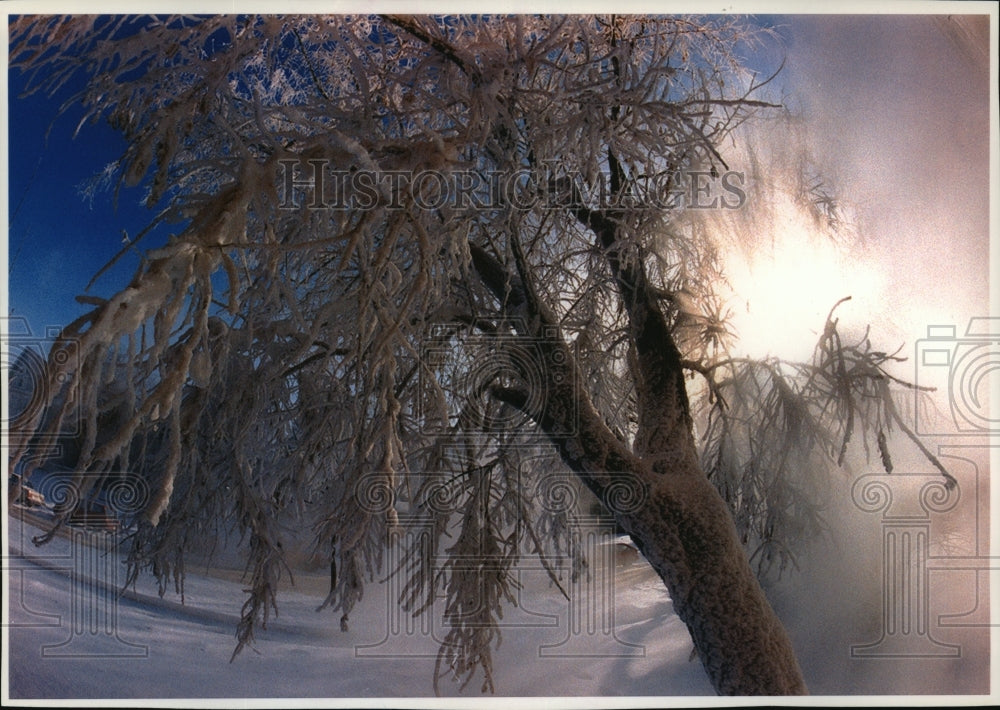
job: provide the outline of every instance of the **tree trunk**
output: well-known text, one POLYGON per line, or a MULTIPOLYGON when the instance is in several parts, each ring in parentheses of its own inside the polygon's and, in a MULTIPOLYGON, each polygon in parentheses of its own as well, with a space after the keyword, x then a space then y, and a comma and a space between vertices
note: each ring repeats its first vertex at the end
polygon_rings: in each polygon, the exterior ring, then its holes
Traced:
MULTIPOLYGON (((630 454, 587 406, 586 393, 564 391, 549 400, 550 409, 558 397, 583 397, 577 437, 553 437, 564 460, 611 511, 665 583, 678 616, 686 623, 699 657, 717 693, 727 695, 774 695, 805 694, 807 690, 788 635, 768 602, 748 562, 725 501, 696 464, 659 474, 649 463, 630 454)), ((657 458, 677 461, 677 455, 657 458)))
POLYGON ((751 569, 724 500, 698 470, 660 478, 651 488, 647 503, 633 514, 617 516, 636 544, 666 584, 676 612, 689 629, 699 657, 717 693, 728 695, 774 695, 803 694, 807 692, 791 643, 751 569))
MULTIPOLYGON (((580 207, 576 212, 579 221, 593 231, 607 258, 630 322, 630 335, 638 358, 633 373, 638 403, 638 430, 632 455, 616 454, 613 468, 600 455, 610 447, 623 448, 590 405, 586 390, 578 385, 564 395, 589 406, 577 406, 582 420, 591 417, 590 436, 605 438, 606 443, 595 450, 594 460, 571 463, 565 451, 563 458, 587 481, 586 469, 616 471, 618 482, 634 489, 626 509, 616 503, 615 497, 589 483, 667 585, 675 609, 690 631, 695 648, 717 693, 729 695, 772 695, 805 694, 807 690, 788 635, 770 605, 747 560, 726 502, 703 473, 694 439, 681 357, 668 323, 648 284, 641 257, 631 264, 621 258, 620 219, 580 207)), ((612 151, 608 150, 608 162, 614 190, 625 189, 625 172, 612 151)))
MULTIPOLYGON (((527 390, 495 385, 491 394, 529 414, 561 453, 561 457, 616 518, 666 584, 676 612, 689 628, 696 651, 717 693, 728 695, 787 695, 807 692, 791 643, 751 569, 725 501, 701 470, 692 431, 680 357, 664 318, 650 296, 641 271, 625 269, 613 255, 609 259, 628 311, 639 361, 636 384, 641 413, 636 451, 615 436, 595 409, 554 318, 535 291, 516 241, 511 248, 519 267, 517 279, 509 277, 497 260, 483 249, 470 244, 475 271, 508 311, 534 326, 524 333, 541 359, 536 372, 542 374, 545 404, 542 411, 532 411, 527 390)), ((588 221, 598 234, 608 235, 614 226, 597 222, 598 215, 591 213, 588 221)))
MULTIPOLYGON (((780 695, 808 693, 788 635, 771 607, 750 566, 725 501, 700 469, 690 432, 664 445, 662 451, 649 451, 652 462, 636 455, 607 428, 575 373, 573 361, 562 342, 552 341, 548 359, 545 412, 530 412, 558 449, 564 462, 606 506, 666 584, 676 612, 689 629, 696 651, 717 693, 727 695, 780 695)), ((522 392, 496 389, 493 394, 518 407, 527 404, 522 392)))

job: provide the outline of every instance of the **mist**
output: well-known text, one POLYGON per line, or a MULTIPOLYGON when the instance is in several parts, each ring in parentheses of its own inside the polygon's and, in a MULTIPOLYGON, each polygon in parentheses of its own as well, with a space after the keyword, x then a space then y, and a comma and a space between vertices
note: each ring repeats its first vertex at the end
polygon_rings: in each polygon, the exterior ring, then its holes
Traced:
MULTIPOLYGON (((813 693, 989 693, 988 569, 989 431, 958 428, 950 397, 969 397, 989 415, 989 373, 972 392, 949 391, 949 381, 920 362, 929 327, 954 326, 954 339, 940 341, 945 352, 978 344, 965 333, 971 318, 990 315, 990 134, 989 17, 960 16, 823 16, 782 17, 774 24, 787 49, 785 72, 786 102, 800 136, 788 149, 805 144, 850 221, 850 236, 835 245, 812 234, 806 219, 792 209, 778 213, 770 243, 733 261, 731 271, 742 308, 734 308, 737 330, 751 335, 742 346, 748 355, 807 359, 832 304, 841 297, 853 297, 837 309, 841 331, 862 338, 870 325, 873 347, 907 358, 892 373, 905 381, 939 388, 928 396, 933 406, 918 413, 913 393, 900 398, 911 426, 923 435, 924 444, 959 481, 954 501, 929 512, 919 488, 940 478, 928 459, 898 432, 890 439, 895 479, 887 478, 877 451, 855 442, 847 464, 828 481, 827 535, 799 557, 800 571, 773 585, 770 593, 789 627, 813 693), (892 651, 886 642, 871 657, 863 647, 893 636, 891 626, 909 599, 886 562, 887 536, 899 531, 897 517, 904 506, 926 526, 929 548, 911 561, 911 572, 924 575, 924 607, 912 610, 928 627, 905 629, 906 644, 892 651), (878 475, 888 496, 885 509, 862 510, 861 475, 878 475)), ((994 348, 986 366, 996 380, 997 355, 994 348)), ((770 134, 766 141, 781 143, 781 136, 770 134)))
MULTIPOLYGON (((897 430, 891 440, 895 480, 889 480, 872 442, 854 441, 846 465, 824 480, 827 534, 797 554, 798 568, 771 582, 768 592, 792 637, 811 691, 816 694, 956 694, 989 692, 988 561, 989 431, 958 428, 949 398, 949 380, 923 366, 920 358, 930 327, 955 326, 953 338, 944 338, 940 347, 953 353, 975 342, 964 334, 970 319, 990 315, 990 144, 989 17, 954 16, 801 16, 772 18, 786 58, 782 78, 783 96, 797 133, 792 141, 775 122, 759 127, 762 150, 791 151, 805 145, 840 204, 847 225, 843 240, 826 240, 794 205, 772 204, 771 232, 751 249, 734 251, 727 269, 733 285, 733 320, 744 355, 808 359, 831 306, 845 295, 852 298, 837 309, 841 331, 859 339, 870 325, 873 347, 905 357, 894 373, 903 381, 939 386, 930 396, 937 410, 918 411, 915 397, 900 398, 907 420, 959 482, 958 492, 940 492, 942 479, 925 456, 897 430), (887 535, 898 529, 892 517, 901 509, 916 517, 911 529, 925 530, 928 541, 911 567, 927 583, 917 591, 921 605, 911 617, 926 626, 907 630, 899 650, 867 655, 864 649, 894 635, 901 590, 885 586, 898 578, 885 573, 887 535), (856 481, 867 475, 877 476, 891 498, 880 508, 856 481)), ((554 692, 542 677, 527 687, 532 692, 554 692)), ((975 403, 986 413, 991 405, 984 389, 975 403)), ((579 687, 564 679, 555 691, 580 692, 579 687)), ((516 671, 535 649, 526 643, 516 671)), ((653 612, 637 603, 643 624, 653 612)), ((687 647, 674 654, 687 664, 687 647)), ((51 278, 57 258, 43 268, 51 278)), ((654 679, 665 664, 647 671, 654 679)))

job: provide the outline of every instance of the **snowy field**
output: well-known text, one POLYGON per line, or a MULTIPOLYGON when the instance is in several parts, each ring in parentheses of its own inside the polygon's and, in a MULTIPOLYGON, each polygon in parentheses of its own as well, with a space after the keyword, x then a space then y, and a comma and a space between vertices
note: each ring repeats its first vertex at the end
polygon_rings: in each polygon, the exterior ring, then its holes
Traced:
MULTIPOLYGON (((246 650, 229 663, 235 644, 234 633, 243 599, 238 573, 224 570, 188 573, 183 607, 171 588, 161 601, 152 579, 143 579, 117 606, 116 633, 73 633, 71 598, 83 595, 103 604, 109 595, 72 581, 73 553, 69 540, 58 538, 45 547, 35 547, 29 538, 39 531, 25 526, 26 536, 19 535, 20 522, 11 518, 10 677, 11 698, 260 697, 348 698, 353 697, 433 697, 432 677, 437 646, 432 632, 390 633, 389 624, 409 620, 389 610, 387 585, 372 584, 350 618, 349 632, 339 630, 339 613, 315 612, 329 579, 318 574, 296 573, 294 586, 279 594, 280 615, 258 636, 255 650, 246 650)), ((688 662, 691 646, 686 630, 674 614, 662 583, 638 560, 622 560, 613 588, 597 589, 614 597, 614 633, 585 629, 577 640, 566 633, 569 603, 547 584, 542 572, 522 572, 522 607, 504 616, 503 641, 495 657, 498 695, 563 696, 707 694, 713 693, 698 661, 688 662)), ((458 696, 461 685, 444 678, 440 684, 441 694, 458 696)), ((479 678, 468 685, 462 695, 479 698, 479 678)), ((596 609, 580 610, 583 616, 609 616, 596 609)))
MULTIPOLYGON (((243 598, 238 570, 189 570, 183 603, 172 588, 160 599, 154 581, 145 577, 120 600, 92 580, 119 575, 100 551, 61 537, 40 548, 30 541, 40 531, 11 514, 9 521, 9 698, 22 699, 314 698, 434 698, 432 679, 439 629, 416 626, 391 603, 397 591, 392 583, 369 586, 345 633, 339 629, 339 614, 316 611, 329 580, 319 572, 297 571, 294 585, 279 593, 280 615, 258 634, 256 645, 229 662, 235 646, 234 634, 243 598)), ((691 643, 661 583, 631 549, 613 542, 610 555, 600 555, 589 583, 572 589, 573 605, 553 589, 539 570, 523 570, 519 607, 504 614, 502 645, 494 652, 497 696, 583 697, 658 696, 711 696, 712 690, 697 660, 691 660, 691 643)), ((985 629, 965 629, 958 658, 856 659, 846 649, 864 633, 833 611, 837 606, 852 610, 852 594, 802 590, 805 580, 776 595, 778 609, 789 625, 812 692, 820 694, 988 693, 988 665, 985 629)), ((464 689, 446 677, 440 684, 441 695, 480 699, 480 675, 464 689)))

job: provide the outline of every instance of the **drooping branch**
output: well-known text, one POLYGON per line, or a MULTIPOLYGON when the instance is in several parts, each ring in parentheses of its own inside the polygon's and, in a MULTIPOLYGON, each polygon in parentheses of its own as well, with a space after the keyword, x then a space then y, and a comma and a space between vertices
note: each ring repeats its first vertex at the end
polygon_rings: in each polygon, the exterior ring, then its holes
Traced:
MULTIPOLYGON (((274 518, 308 511, 295 523, 311 525, 342 572, 326 601, 346 613, 361 594, 362 577, 379 573, 396 495, 407 494, 411 470, 441 470, 446 448, 462 449, 448 470, 462 486, 464 522, 453 576, 425 573, 427 607, 446 586, 454 644, 439 656, 452 672, 491 671, 489 648, 508 567, 521 554, 513 530, 532 509, 531 496, 505 487, 506 518, 489 509, 489 496, 517 468, 509 460, 488 469, 483 460, 505 456, 541 431, 583 482, 626 522, 671 589, 717 687, 726 692, 796 689, 738 673, 747 644, 713 652, 727 641, 728 620, 718 610, 733 601, 754 627, 762 598, 744 564, 729 578, 727 564, 742 559, 721 501, 694 462, 683 370, 669 290, 657 287, 649 218, 620 209, 589 209, 577 198, 556 213, 494 205, 480 210, 418 210, 402 189, 330 191, 338 209, 318 210, 278 197, 272 167, 279 156, 325 162, 339 180, 342 166, 368 174, 465 160, 481 174, 561 161, 567 171, 610 172, 613 194, 626 197, 649 155, 650 174, 679 171, 687 151, 726 133, 709 121, 716 108, 722 127, 733 122, 725 99, 712 103, 717 75, 672 62, 675 41, 693 48, 703 29, 635 22, 633 36, 609 49, 602 19, 481 19, 460 21, 384 16, 335 29, 314 20, 252 19, 209 59, 196 52, 212 34, 193 32, 192 46, 164 76, 191 76, 193 86, 176 102, 204 121, 144 108, 143 96, 172 96, 170 85, 120 82, 116 114, 137 137, 125 166, 139 178, 150 165, 171 165, 182 215, 195 217, 197 250, 224 270, 231 290, 216 301, 222 336, 205 335, 199 349, 185 355, 184 332, 167 327, 165 339, 178 338, 181 362, 164 360, 156 375, 177 373, 178 404, 163 427, 150 408, 148 424, 165 431, 162 458, 182 457, 157 528, 144 527, 135 559, 151 560, 161 580, 188 543, 189 524, 206 515, 249 536, 254 590, 240 630, 242 642, 270 607, 275 574, 284 555, 274 518), (457 559, 487 541, 485 570, 498 573, 480 598, 476 578, 457 559), (205 215, 221 214, 235 202, 219 188, 234 184, 256 197, 233 210, 232 228, 214 229, 205 215), (641 513, 609 504, 610 491, 621 487, 650 494, 641 513), (365 481, 386 492, 387 508, 358 498, 365 481), (528 415, 538 429, 492 417, 509 409, 528 415), (229 356, 204 358, 210 342, 222 341, 229 356), (607 64, 634 84, 608 81, 607 64), (655 476, 652 471, 687 471, 691 476, 655 476), (380 193, 355 210, 350 200, 380 193), (635 447, 624 442, 638 419, 635 447), (708 518, 686 517, 703 506, 708 518), (490 409, 475 411, 481 394, 490 409), (204 204, 214 194, 220 210, 204 204)), ((433 550, 443 550, 454 515, 435 511, 433 550)), ((324 199, 317 171, 310 187, 296 179, 294 192, 324 199)), ((421 547, 402 569, 438 564, 421 547)), ((136 329, 131 322, 104 329, 110 342, 136 329)), ((769 674, 795 666, 783 656, 769 659, 769 674)), ((682 256, 656 254, 668 268, 687 265, 682 256)), ((140 406, 156 393, 136 388, 140 406)), ((722 161, 711 143, 699 152, 722 161)), ((143 352, 160 361, 158 344, 143 352)), ((462 195, 479 199, 490 187, 462 195)), ((163 384, 151 374, 142 386, 163 384)))
MULTIPOLYGON (((596 410, 580 379, 575 358, 558 331, 547 310, 533 292, 531 300, 523 297, 517 304, 523 304, 530 300, 535 305, 531 311, 508 311, 508 315, 527 316, 544 326, 544 330, 537 328, 519 336, 529 342, 536 374, 541 374, 545 379, 533 386, 543 387, 544 405, 541 411, 532 410, 532 403, 537 399, 523 387, 495 384, 489 389, 492 396, 531 417, 556 447, 567 466, 602 500, 608 484, 619 476, 630 476, 640 465, 633 455, 610 429, 596 410), (593 476, 597 471, 606 472, 606 480, 593 476)), ((497 259, 481 248, 470 244, 477 272, 498 299, 509 301, 512 289, 522 294, 525 290, 519 276, 509 275, 497 259)), ((532 373, 524 373, 526 383, 532 373)))
MULTIPOLYGON (((621 216, 585 207, 577 194, 573 198, 573 214, 596 235, 612 273, 630 323, 632 344, 636 351, 638 367, 634 374, 639 408, 639 417, 636 447, 639 452, 680 450, 677 447, 687 448, 686 457, 694 453, 693 441, 687 433, 690 429, 690 413, 683 373, 682 359, 657 298, 646 277, 642 258, 625 258, 626 246, 618 237, 621 216)), ((659 470, 665 470, 666 459, 653 465, 659 470)), ((614 175, 617 160, 609 152, 614 175)))

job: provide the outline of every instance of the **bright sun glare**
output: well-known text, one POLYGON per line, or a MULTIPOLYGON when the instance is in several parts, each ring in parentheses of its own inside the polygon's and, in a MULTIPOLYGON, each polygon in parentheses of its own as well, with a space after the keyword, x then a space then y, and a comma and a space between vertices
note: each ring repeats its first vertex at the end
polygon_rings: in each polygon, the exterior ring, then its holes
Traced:
POLYGON ((734 291, 732 324, 738 335, 737 354, 753 357, 775 356, 788 359, 802 360, 810 357, 826 317, 835 303, 846 296, 852 296, 851 307, 857 314, 871 313, 884 279, 871 262, 848 251, 817 231, 809 217, 789 207, 775 225, 773 242, 748 255, 734 255, 729 262, 727 271, 734 291))

